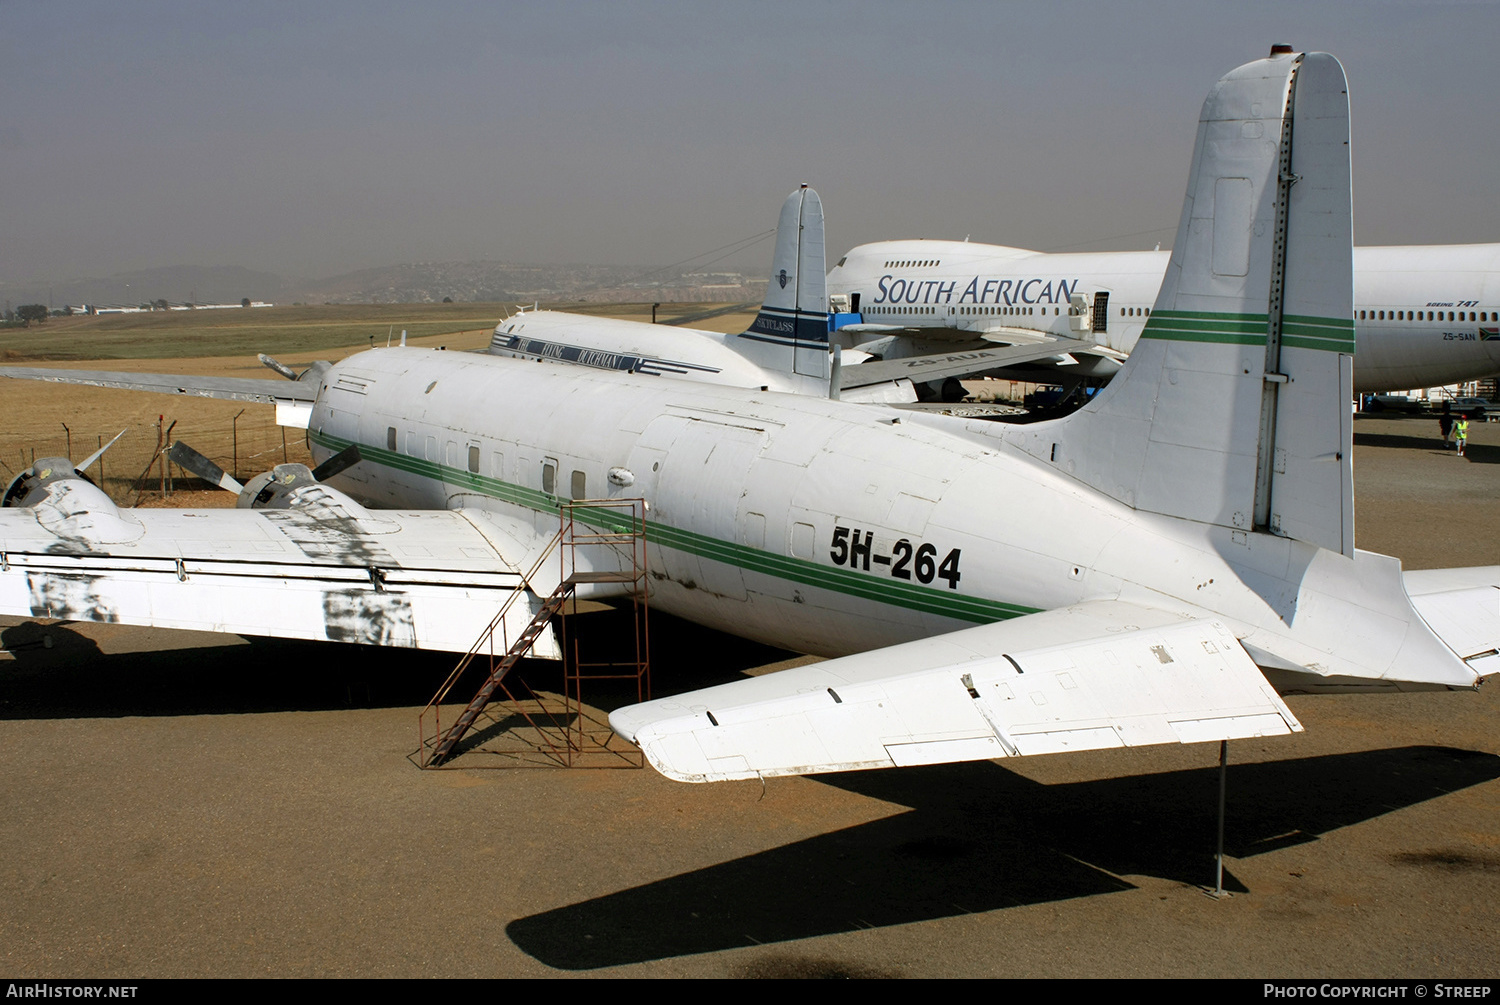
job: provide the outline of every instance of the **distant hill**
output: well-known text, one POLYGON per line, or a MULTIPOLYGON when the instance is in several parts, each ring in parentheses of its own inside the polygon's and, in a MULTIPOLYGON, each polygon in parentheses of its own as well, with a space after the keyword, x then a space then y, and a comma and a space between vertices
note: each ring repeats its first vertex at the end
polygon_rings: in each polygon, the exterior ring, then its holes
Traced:
POLYGON ((573 265, 531 265, 497 262, 446 262, 438 263, 409 263, 362 270, 301 285, 297 298, 308 303, 409 303, 440 302, 448 296, 456 302, 495 302, 520 299, 560 300, 599 286, 613 286, 633 278, 640 270, 606 266, 573 265))
POLYGON ((569 301, 605 303, 650 301, 673 302, 733 302, 763 298, 766 280, 750 280, 736 273, 707 274, 645 273, 638 268, 581 264, 552 264, 540 265, 496 262, 449 262, 441 263, 413 263, 363 270, 303 285, 296 298, 307 303, 410 303, 441 302, 445 296, 456 302, 494 302, 569 301))
POLYGON ((84 304, 134 306, 160 299, 175 303, 238 303, 244 298, 273 302, 283 301, 292 290, 281 276, 235 266, 172 266, 117 274, 109 277, 14 283, 0 283, 0 297, 10 301, 12 307, 24 303, 45 303, 55 307, 84 304))
POLYGON ((640 268, 579 264, 533 264, 484 262, 410 263, 367 269, 319 280, 296 280, 235 266, 175 266, 117 274, 110 277, 0 284, 0 295, 14 307, 24 303, 45 303, 60 309, 63 305, 136 306, 160 299, 174 303, 237 303, 246 298, 279 304, 440 303, 445 297, 457 302, 491 302, 574 301, 592 303, 651 302, 738 302, 762 299, 767 281, 730 273, 643 272, 640 268))

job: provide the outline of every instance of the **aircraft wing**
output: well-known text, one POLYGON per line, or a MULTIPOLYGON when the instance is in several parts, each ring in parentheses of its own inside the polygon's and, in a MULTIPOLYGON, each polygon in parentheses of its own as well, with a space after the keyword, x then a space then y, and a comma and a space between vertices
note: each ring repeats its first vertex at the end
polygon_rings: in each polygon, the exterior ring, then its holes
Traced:
MULTIPOLYGON (((976 339, 1005 344, 1033 344, 1058 340, 1059 336, 1028 328, 995 326, 981 330, 943 325, 924 326, 892 325, 873 323, 858 323, 842 326, 837 331, 842 332, 871 335, 902 335, 932 341, 947 341, 969 343, 976 339)), ((1092 344, 1073 339, 1062 338, 1064 342, 1078 342, 1077 349, 1091 348, 1092 344)))
POLYGON ((278 401, 296 401, 311 404, 316 398, 318 383, 278 379, 235 378, 226 377, 18 367, 0 367, 0 377, 46 381, 50 382, 136 390, 272 404, 278 401))
MULTIPOLYGON (((514 591, 527 589, 522 574, 548 543, 528 524, 477 511, 369 511, 321 485, 311 486, 297 509, 154 510, 118 509, 98 504, 93 487, 79 478, 56 484, 48 500, 38 505, 0 508, 0 614, 106 622, 262 636, 367 643, 461 652, 467 651, 514 591)), ((512 605, 505 622, 511 640, 529 622, 540 602, 529 592, 512 605)), ((556 583, 531 585, 546 592, 556 583)))
POLYGON ((619 709, 609 717, 613 729, 639 745, 656 769, 676 780, 697 782, 949 762, 1053 752, 1286 734, 1302 728, 1229 630, 1218 621, 1196 620, 1117 601, 1085 603, 619 709))
POLYGON ((885 360, 874 360, 843 368, 841 372, 841 389, 845 390, 903 379, 922 382, 974 375, 1016 364, 1067 355, 1072 352, 1092 349, 1090 345, 1072 340, 1054 340, 1043 343, 994 347, 885 360))
POLYGON ((1073 344, 1073 348, 1079 350, 1096 350, 1094 343, 1068 338, 1061 338, 1031 329, 997 326, 983 330, 977 333, 979 337, 988 342, 1013 345, 1038 344, 1046 342, 1059 342, 1063 345, 1073 344))

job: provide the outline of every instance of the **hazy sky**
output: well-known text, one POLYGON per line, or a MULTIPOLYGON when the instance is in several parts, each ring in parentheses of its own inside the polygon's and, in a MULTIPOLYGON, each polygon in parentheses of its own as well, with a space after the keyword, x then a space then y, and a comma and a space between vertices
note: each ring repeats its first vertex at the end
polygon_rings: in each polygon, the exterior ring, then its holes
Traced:
MULTIPOLYGON (((1500 6, 1489 2, 1213 3, 1166 0, 1045 3, 443 3, 93 2, 0 0, 0 282, 77 277, 180 264, 247 266, 301 279, 396 262, 483 259, 647 265, 681 260, 773 227, 783 196, 804 181, 824 197, 831 259, 859 242, 902 237, 962 238, 1040 248, 1148 248, 1174 232, 1200 104, 1217 76, 1282 42, 1339 56, 1352 85, 1356 237, 1360 244, 1500 241, 1500 146, 1492 68, 1500 46, 1500 6)), ((764 271, 772 249, 765 242, 728 264, 764 271)))

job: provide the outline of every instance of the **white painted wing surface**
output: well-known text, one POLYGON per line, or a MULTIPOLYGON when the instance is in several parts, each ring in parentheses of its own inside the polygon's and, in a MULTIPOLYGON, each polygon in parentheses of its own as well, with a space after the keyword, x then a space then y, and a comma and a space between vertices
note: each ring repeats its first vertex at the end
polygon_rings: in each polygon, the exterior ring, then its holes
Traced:
POLYGON ((1403 579, 1414 606, 1435 633, 1476 671, 1482 675, 1500 672, 1500 566, 1408 571, 1403 573, 1403 579))
POLYGON ((1071 339, 1053 338, 1045 341, 1017 345, 997 346, 888 360, 875 360, 848 367, 841 371, 841 387, 846 390, 899 379, 926 382, 952 377, 970 376, 1008 366, 1066 355, 1071 352, 1093 350, 1094 344, 1071 339))
POLYGON ((696 782, 949 762, 1064 751, 1279 735, 1302 728, 1227 628, 1217 621, 1188 620, 1120 602, 1092 602, 624 708, 609 717, 614 730, 637 743, 658 770, 675 780, 696 782))
MULTIPOLYGON (((327 503, 304 510, 79 510, 70 516, 65 493, 82 482, 63 482, 53 496, 56 506, 0 508, 0 614, 105 622, 275 637, 351 642, 466 652, 513 592, 524 587, 518 566, 535 534, 528 526, 507 527, 490 514, 461 511, 367 511, 330 492, 327 503)), ((505 622, 509 638, 516 638, 539 605, 533 594, 513 604, 505 622)), ((555 641, 549 631, 538 644, 538 656, 556 656, 555 641)))

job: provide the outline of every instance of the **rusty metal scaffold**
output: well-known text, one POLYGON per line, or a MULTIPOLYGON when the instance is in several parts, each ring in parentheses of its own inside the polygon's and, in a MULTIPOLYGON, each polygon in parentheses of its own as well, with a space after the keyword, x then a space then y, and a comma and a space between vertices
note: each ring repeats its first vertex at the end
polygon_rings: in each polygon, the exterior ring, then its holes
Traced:
POLYGON ((461 767, 641 767, 645 762, 637 749, 612 733, 606 720, 583 703, 585 681, 635 681, 635 701, 649 699, 649 653, 645 512, 643 499, 601 499, 559 503, 560 529, 494 618, 463 657, 419 716, 419 746, 414 758, 423 769, 449 766, 459 754, 490 754, 482 763, 470 757, 461 767), (576 634, 569 631, 569 617, 578 613, 580 587, 586 595, 628 599, 633 639, 618 639, 619 660, 585 660, 576 634), (515 670, 553 620, 563 661, 561 695, 534 691, 515 670), (558 561, 558 585, 541 602, 525 628, 511 642, 506 618, 513 605, 532 592, 548 562, 558 561), (443 703, 466 672, 480 658, 487 660, 488 672, 477 693, 447 729, 443 725, 443 703), (461 740, 482 722, 483 740, 460 747, 461 740))

